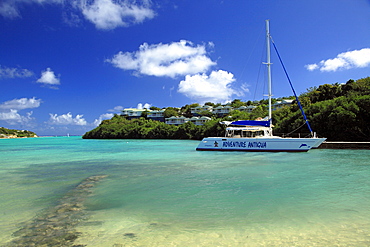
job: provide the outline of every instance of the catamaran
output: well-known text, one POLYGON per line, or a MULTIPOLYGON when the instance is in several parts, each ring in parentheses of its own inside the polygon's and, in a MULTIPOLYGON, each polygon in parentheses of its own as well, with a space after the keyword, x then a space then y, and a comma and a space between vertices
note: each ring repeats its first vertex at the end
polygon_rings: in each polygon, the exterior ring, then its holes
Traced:
POLYGON ((222 122, 227 125, 225 137, 206 137, 200 142, 196 150, 201 151, 249 151, 288 152, 306 152, 313 148, 318 148, 327 138, 318 138, 315 132, 313 132, 301 105, 288 75, 270 35, 269 26, 269 20, 266 20, 266 32, 267 54, 267 61, 265 64, 267 65, 268 81, 268 100, 269 114, 267 120, 240 120, 232 122, 222 122), (272 106, 271 101, 272 97, 271 74, 270 41, 273 44, 289 82, 301 111, 306 124, 310 132, 310 136, 306 138, 295 138, 274 136, 272 130, 272 106))

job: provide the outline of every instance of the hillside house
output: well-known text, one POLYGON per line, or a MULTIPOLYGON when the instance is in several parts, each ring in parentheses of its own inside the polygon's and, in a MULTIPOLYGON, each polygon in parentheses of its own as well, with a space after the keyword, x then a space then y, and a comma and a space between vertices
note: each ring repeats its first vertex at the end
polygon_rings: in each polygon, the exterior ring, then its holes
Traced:
POLYGON ((284 106, 288 106, 292 105, 292 104, 294 100, 284 99, 281 101, 277 101, 276 103, 272 104, 272 109, 273 111, 283 108, 284 106))
POLYGON ((166 124, 173 125, 177 125, 175 126, 180 125, 186 123, 188 120, 189 119, 183 116, 177 117, 179 116, 171 116, 170 118, 166 118, 165 121, 166 124))
POLYGON ((152 110, 145 109, 129 108, 124 108, 126 109, 122 110, 121 116, 126 116, 128 120, 129 119, 140 118, 143 112, 147 111, 151 111, 152 110))
POLYGON ((209 117, 204 116, 200 117, 193 117, 187 120, 195 124, 196 125, 202 125, 206 122, 212 119, 209 117))
POLYGON ((204 111, 212 112, 213 111, 213 107, 208 105, 203 105, 205 106, 199 106, 192 108, 191 109, 191 114, 194 116, 198 116, 202 115, 200 113, 204 111))
POLYGON ((179 116, 170 116, 172 117, 168 118, 165 119, 165 123, 171 125, 175 125, 177 126, 185 123, 190 121, 196 125, 202 125, 206 122, 212 119, 206 116, 198 117, 187 118, 183 116, 177 117, 179 116))
POLYGON ((219 106, 215 108, 214 108, 213 112, 219 117, 221 117, 229 114, 233 109, 230 105, 225 105, 227 106, 219 106))
POLYGON ((157 121, 164 122, 165 122, 165 120, 164 113, 165 109, 160 109, 162 110, 153 110, 148 113, 147 118, 150 119, 157 121))

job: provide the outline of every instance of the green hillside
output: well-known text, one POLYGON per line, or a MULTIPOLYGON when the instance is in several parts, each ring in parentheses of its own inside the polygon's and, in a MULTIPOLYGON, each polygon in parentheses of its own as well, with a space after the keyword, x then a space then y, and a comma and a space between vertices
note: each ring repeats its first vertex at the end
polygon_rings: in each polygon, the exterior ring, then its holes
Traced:
POLYGON ((0 127, 0 138, 20 138, 33 137, 37 137, 36 133, 35 133, 31 131, 25 130, 21 130, 9 129, 2 127, 0 127))
MULTIPOLYGON (((350 80, 345 83, 324 84, 318 87, 311 88, 299 96, 300 101, 304 109, 313 130, 321 137, 326 137, 330 141, 370 141, 370 77, 357 80, 350 80)), ((241 106, 246 106, 255 105, 254 110, 250 113, 237 110, 232 111, 229 115, 219 118, 211 112, 202 112, 202 115, 213 118, 200 127, 190 122, 177 126, 169 125, 164 123, 147 119, 145 112, 140 119, 127 120, 125 116, 115 115, 111 120, 105 120, 96 128, 86 133, 82 138, 137 139, 201 139, 207 136, 223 136, 225 127, 219 124, 220 121, 230 120, 263 118, 267 116, 267 100, 242 102, 240 99, 236 99, 231 102, 231 107, 237 108, 241 106)), ((274 133, 278 135, 294 136, 300 133, 303 135, 309 134, 298 106, 295 100, 292 105, 284 107, 273 112, 273 117, 274 133)), ((190 117, 190 108, 199 104, 194 104, 177 108, 169 107, 165 109, 172 115, 190 117)), ((214 107, 220 105, 208 101, 206 104, 214 107)), ((277 101, 282 99, 273 99, 273 103, 277 101)), ((290 99, 294 99, 294 97, 286 97, 290 99)))

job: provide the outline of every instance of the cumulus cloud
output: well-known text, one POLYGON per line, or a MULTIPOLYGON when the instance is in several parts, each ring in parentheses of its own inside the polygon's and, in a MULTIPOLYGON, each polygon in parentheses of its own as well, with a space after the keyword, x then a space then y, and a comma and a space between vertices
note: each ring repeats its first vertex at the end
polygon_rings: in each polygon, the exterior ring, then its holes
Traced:
POLYGON ((33 76, 33 72, 29 70, 25 69, 17 68, 12 68, 4 67, 0 65, 0 79, 3 78, 24 78, 33 76))
POLYGON ((0 105, 0 110, 12 110, 10 109, 17 110, 21 110, 31 108, 35 108, 39 107, 42 101, 40 100, 42 99, 37 99, 34 97, 32 98, 25 98, 15 99, 4 102, 1 104, 0 105))
POLYGON ((337 55, 337 57, 331 59, 323 60, 316 64, 309 64, 304 67, 310 71, 318 69, 323 72, 330 72, 330 71, 334 72, 341 69, 364 68, 370 66, 370 48, 364 48, 360 50, 355 50, 341 53, 337 55))
POLYGON ((162 43, 150 45, 146 43, 140 46, 138 51, 134 52, 120 52, 111 59, 106 60, 111 63, 116 67, 125 70, 134 70, 136 74, 148 75, 161 77, 164 76, 174 78, 179 75, 187 75, 205 72, 212 66, 216 64, 210 58, 206 56, 206 45, 199 45, 195 46, 191 41, 181 40, 181 41, 168 44, 162 44, 162 43))
POLYGON ((17 121, 22 117, 18 114, 17 110, 12 109, 11 108, 9 112, 0 112, 0 120, 4 120, 17 121))
POLYGON ((231 100, 231 95, 238 93, 231 88, 231 84, 235 81, 234 75, 226 71, 220 70, 216 71, 212 71, 210 75, 202 74, 191 75, 187 75, 184 80, 179 83, 179 87, 178 92, 183 94, 190 98, 202 103, 209 101, 214 102, 225 102, 231 100))
POLYGON ((311 71, 315 70, 319 68, 319 65, 317 64, 309 64, 305 66, 307 70, 311 71))
POLYGON ((112 113, 107 113, 100 115, 98 119, 95 119, 95 120, 93 124, 93 125, 97 126, 100 125, 101 122, 106 119, 110 119, 115 115, 112 113))
POLYGON ((71 0, 67 1, 63 0, 2 0, 0 3, 0 15, 9 19, 21 18, 21 7, 27 4, 57 4, 69 11, 63 13, 63 18, 66 23, 75 26, 80 23, 79 15, 83 15, 85 19, 91 22, 99 29, 113 29, 119 27, 125 27, 145 21, 147 19, 151 19, 155 17, 155 13, 151 6, 150 0, 139 1, 131 0, 71 0))
POLYGON ((60 80, 50 68, 47 68, 46 70, 41 73, 41 77, 36 81, 39 83, 41 83, 45 85, 50 86, 55 88, 55 85, 60 85, 60 80))
POLYGON ((95 24, 96 28, 101 29, 113 29, 121 26, 125 27, 131 24, 142 23, 145 19, 149 19, 154 18, 155 14, 148 4, 141 6, 125 1, 99 0, 95 0, 92 4, 88 4, 82 5, 82 12, 86 19, 90 21, 95 24))
POLYGON ((57 116, 59 115, 55 114, 49 114, 50 116, 48 123, 52 125, 54 124, 57 125, 78 125, 82 126, 87 125, 87 121, 83 118, 83 115, 77 115, 74 118, 70 112, 69 113, 57 116))
POLYGON ((32 98, 23 98, 6 101, 0 104, 0 121, 5 121, 8 123, 13 125, 18 124, 27 125, 32 121, 35 119, 30 116, 34 113, 32 111, 25 114, 26 115, 22 115, 18 112, 25 109, 37 108, 39 107, 41 103, 41 99, 37 99, 34 97, 32 98))
POLYGON ((107 110, 110 112, 120 112, 125 108, 122 106, 116 106, 112 109, 107 110))
POLYGON ((0 121, 4 121, 11 125, 21 124, 22 126, 29 125, 34 119, 34 118, 30 116, 34 113, 32 111, 27 113, 24 115, 19 114, 18 110, 14 109, 10 109, 9 111, 0 112, 0 121))
POLYGON ((0 121, 5 121, 9 124, 13 125, 18 124, 26 125, 33 120, 35 119, 30 116, 34 113, 32 111, 25 114, 27 115, 24 116, 19 114, 17 110, 13 109, 8 110, 10 111, 4 112, 0 112, 0 121))
POLYGON ((138 103, 137 108, 138 109, 149 109, 151 106, 151 104, 146 103, 143 105, 142 103, 138 103))

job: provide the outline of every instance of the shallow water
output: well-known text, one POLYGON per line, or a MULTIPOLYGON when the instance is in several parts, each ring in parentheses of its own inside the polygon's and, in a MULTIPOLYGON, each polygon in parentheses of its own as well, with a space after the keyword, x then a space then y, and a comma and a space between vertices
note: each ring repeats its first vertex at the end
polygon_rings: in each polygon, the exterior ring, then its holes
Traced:
POLYGON ((78 225, 76 230, 82 233, 74 244, 93 246, 301 246, 370 246, 370 150, 312 150, 306 153, 272 153, 196 152, 197 141, 171 140, 84 140, 79 137, 46 137, 44 138, 0 140, 0 185, 2 189, 0 193, 0 245, 4 245, 14 238, 12 234, 47 209, 57 204, 64 195, 87 177, 95 175, 109 175, 93 189, 93 195, 86 200, 85 204, 89 217, 78 225))

